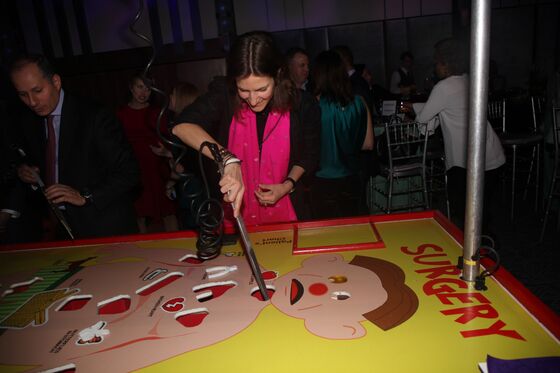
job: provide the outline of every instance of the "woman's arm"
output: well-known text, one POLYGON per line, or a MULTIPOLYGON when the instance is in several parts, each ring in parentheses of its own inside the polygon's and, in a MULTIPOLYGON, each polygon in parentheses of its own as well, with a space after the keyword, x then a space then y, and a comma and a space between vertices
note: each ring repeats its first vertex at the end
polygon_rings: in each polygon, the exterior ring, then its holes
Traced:
MULTIPOLYGON (((234 208, 234 218, 239 215, 244 193, 244 186, 242 176, 240 163, 230 163, 224 166, 224 172, 219 182, 220 190, 224 195, 224 201, 232 203, 234 208)), ((220 144, 201 127, 198 125, 190 123, 180 123, 173 128, 172 133, 189 146, 199 151, 201 145, 205 142, 216 143, 220 149, 224 148, 220 144)), ((215 159, 207 146, 202 151, 204 155, 212 159, 215 159)))
POLYGON ((434 88, 430 94, 426 103, 425 104, 417 103, 411 105, 416 113, 416 117, 415 120, 422 123, 427 123, 438 114, 445 109, 447 103, 445 90, 443 86, 440 81, 434 88))
MULTIPOLYGON (((213 137, 200 126, 198 124, 188 123, 179 123, 172 128, 172 133, 179 138, 183 142, 187 145, 198 151, 199 151, 202 143, 208 141, 206 142, 214 143, 218 144, 219 148, 222 148, 213 137)), ((209 158, 214 159, 209 149, 206 146, 203 150, 203 154, 209 158)))
POLYGON ((366 132, 363 144, 362 145, 361 150, 372 150, 374 145, 374 138, 372 121, 370 112, 365 100, 360 96, 361 99, 365 107, 367 116, 367 123, 366 132))
MULTIPOLYGON (((228 100, 228 87, 225 78, 221 77, 216 77, 209 85, 207 93, 199 97, 190 105, 183 110, 178 117, 177 124, 173 128, 171 132, 183 142, 199 152, 201 144, 206 141, 217 144, 218 148, 222 150, 223 146, 209 133, 209 128, 217 128, 223 115, 225 110, 230 107, 228 100)), ((244 188, 241 171, 240 163, 229 163, 224 168, 224 173, 219 183, 220 187, 220 191, 224 194, 224 201, 229 202, 234 204, 234 215, 236 218, 239 214, 244 192, 244 188)), ((211 159, 214 159, 209 149, 206 147, 202 150, 204 155, 211 159)))
POLYGON ((255 191, 255 195, 261 204, 266 205, 272 205, 286 195, 294 190, 298 181, 306 171, 301 167, 294 164, 284 181, 280 184, 260 184, 258 189, 255 191))

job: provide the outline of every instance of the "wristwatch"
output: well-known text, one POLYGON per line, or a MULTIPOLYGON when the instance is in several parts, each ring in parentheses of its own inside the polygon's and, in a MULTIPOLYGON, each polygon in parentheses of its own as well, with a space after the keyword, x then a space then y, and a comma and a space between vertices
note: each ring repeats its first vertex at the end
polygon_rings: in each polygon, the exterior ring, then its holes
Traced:
POLYGON ((90 190, 86 188, 85 188, 80 191, 80 195, 85 199, 85 205, 88 205, 93 204, 93 196, 90 190))
POLYGON ((296 185, 296 181, 292 178, 290 177, 286 177, 283 182, 283 183, 290 182, 292 185, 292 187, 289 193, 293 193, 295 190, 296 185))

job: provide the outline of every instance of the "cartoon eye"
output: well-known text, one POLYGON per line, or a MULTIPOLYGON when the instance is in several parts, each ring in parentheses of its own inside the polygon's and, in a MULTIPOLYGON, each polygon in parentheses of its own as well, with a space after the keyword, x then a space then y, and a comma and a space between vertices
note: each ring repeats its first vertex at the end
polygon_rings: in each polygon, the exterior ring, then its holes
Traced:
POLYGON ((336 291, 331 294, 331 299, 338 300, 346 300, 350 298, 351 296, 348 292, 342 291, 336 291))
POLYGON ((335 276, 331 276, 328 278, 331 283, 343 283, 347 282, 347 277, 342 275, 333 275, 335 276))

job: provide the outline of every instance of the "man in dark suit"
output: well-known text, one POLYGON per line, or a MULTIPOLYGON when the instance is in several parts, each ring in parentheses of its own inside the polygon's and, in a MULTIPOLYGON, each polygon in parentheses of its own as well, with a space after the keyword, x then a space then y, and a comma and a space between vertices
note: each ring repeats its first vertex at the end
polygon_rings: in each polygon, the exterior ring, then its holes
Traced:
MULTIPOLYGON (((139 183, 139 168, 131 147, 126 139, 121 125, 113 114, 89 101, 66 94, 62 88, 61 77, 55 73, 47 60, 42 56, 25 56, 14 62, 10 70, 10 77, 19 97, 30 110, 24 114, 20 125, 12 129, 13 144, 27 155, 21 159, 17 171, 19 180, 31 186, 25 190, 30 194, 29 203, 42 203, 44 211, 45 199, 36 189, 38 174, 46 184, 45 197, 61 208, 76 238, 110 236, 137 232, 136 218, 133 206, 134 193, 139 183), (48 141, 49 134, 54 139, 54 143, 48 141), (46 149, 53 149, 48 154, 46 149)), ((68 238, 61 235, 60 226, 58 238, 68 238)))
POLYGON ((312 91, 309 86, 309 77, 310 73, 309 66, 309 56, 307 52, 303 49, 298 47, 294 47, 289 49, 286 53, 286 57, 288 65, 288 69, 291 80, 294 82, 297 88, 310 92, 312 91))

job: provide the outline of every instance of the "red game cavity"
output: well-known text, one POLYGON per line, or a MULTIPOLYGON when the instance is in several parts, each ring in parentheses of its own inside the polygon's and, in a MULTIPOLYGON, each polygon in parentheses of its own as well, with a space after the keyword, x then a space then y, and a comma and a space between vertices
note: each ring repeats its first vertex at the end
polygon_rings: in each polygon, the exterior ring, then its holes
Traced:
MULTIPOLYGON (((251 289, 251 296, 252 296, 261 301, 265 301, 260 290, 258 287, 254 287, 256 288, 251 289)), ((270 285, 266 285, 266 292, 269 299, 271 299, 275 292, 275 290, 274 286, 270 285)))
POLYGON ((195 309, 188 310, 175 314, 175 318, 179 323, 188 328, 195 327, 201 324, 208 315, 209 313, 206 308, 197 308, 195 309))
POLYGON ((225 281, 221 282, 212 282, 195 286, 193 287, 193 291, 198 294, 196 298, 200 302, 204 302, 209 300, 218 298, 224 294, 229 290, 237 286, 237 283, 234 281, 225 281))
POLYGON ((141 288, 136 291, 136 295, 137 294, 141 296, 145 296, 149 295, 158 290, 166 286, 176 280, 184 276, 184 274, 180 272, 171 272, 165 276, 141 288))
POLYGON ((130 308, 131 300, 130 296, 126 295, 121 295, 114 297, 98 303, 98 314, 102 315, 113 314, 117 314, 125 312, 130 308))
POLYGON ((82 309, 92 298, 92 295, 78 295, 76 296, 72 296, 65 300, 56 310, 57 311, 74 311, 82 309))

